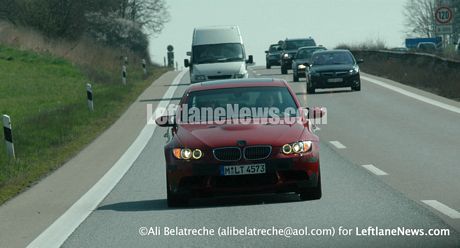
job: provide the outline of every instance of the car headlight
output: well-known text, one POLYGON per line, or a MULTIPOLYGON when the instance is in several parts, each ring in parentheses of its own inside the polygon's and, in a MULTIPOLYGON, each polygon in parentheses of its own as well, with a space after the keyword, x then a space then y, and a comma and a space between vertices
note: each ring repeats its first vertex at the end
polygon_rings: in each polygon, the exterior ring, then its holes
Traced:
POLYGON ((350 70, 349 69, 349 74, 352 75, 354 75, 358 73, 359 72, 359 68, 355 67, 357 68, 354 68, 350 70))
POLYGON ((195 80, 200 81, 205 81, 206 79, 207 78, 203 75, 195 75, 195 80))
POLYGON ((298 69, 306 69, 306 66, 302 64, 298 66, 298 69))
POLYGON ((203 152, 199 149, 194 149, 194 150, 187 148, 174 148, 173 150, 173 154, 175 158, 182 160, 189 160, 192 158, 196 160, 201 159, 203 156, 203 152))
POLYGON ((289 53, 288 55, 287 53, 283 55, 283 58, 286 59, 290 58, 289 53))
POLYGON ((294 154, 298 154, 307 152, 311 150, 312 148, 312 142, 310 141, 301 141, 299 142, 295 142, 290 144, 286 144, 282 146, 282 153, 287 154, 285 155, 294 154))

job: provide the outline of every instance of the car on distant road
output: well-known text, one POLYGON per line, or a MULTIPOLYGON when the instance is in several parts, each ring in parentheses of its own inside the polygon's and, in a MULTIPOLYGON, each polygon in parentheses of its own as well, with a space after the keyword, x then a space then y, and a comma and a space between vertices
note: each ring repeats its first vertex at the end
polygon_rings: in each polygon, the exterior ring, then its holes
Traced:
POLYGON ((283 74, 287 74, 288 70, 292 68, 292 60, 297 51, 300 47, 312 46, 316 46, 316 43, 314 39, 310 37, 311 38, 293 39, 285 39, 282 43, 281 48, 280 46, 281 54, 281 73, 283 74))
POLYGON ((306 72, 308 68, 311 63, 311 59, 312 55, 315 51, 326 50, 327 50, 325 47, 321 46, 310 46, 308 47, 303 47, 299 48, 293 59, 292 65, 293 75, 293 81, 298 83, 299 79, 299 78, 306 77, 306 72))
POLYGON ((320 108, 314 108, 307 111, 301 107, 295 93, 284 79, 252 79, 222 80, 205 82, 192 85, 186 90, 180 102, 180 107, 174 116, 165 115, 156 120, 157 125, 164 127, 171 127, 173 136, 165 147, 167 202, 170 207, 186 205, 191 198, 232 194, 275 193, 294 192, 299 194, 301 200, 320 199, 322 195, 319 153, 319 138, 313 133, 308 112, 319 118, 326 113, 320 108), (197 114, 194 119, 188 117, 193 109, 197 111, 205 109, 210 111, 237 105, 249 109, 278 109, 271 114, 258 110, 243 114, 242 108, 231 113, 210 116, 197 114))
POLYGON ((431 42, 421 42, 417 44, 417 50, 418 52, 431 53, 435 53, 437 51, 437 47, 435 43, 431 42))
POLYGON ((278 44, 274 44, 270 45, 269 49, 265 51, 266 55, 266 69, 270 69, 272 65, 280 65, 280 54, 281 52, 277 49, 281 46, 278 44))
POLYGON ((315 93, 315 90, 319 88, 328 88, 349 87, 353 90, 357 91, 361 91, 361 85, 359 64, 364 61, 361 59, 356 60, 353 55, 349 50, 338 50, 317 51, 312 55, 312 63, 309 69, 306 88, 307 88, 307 93, 315 93))

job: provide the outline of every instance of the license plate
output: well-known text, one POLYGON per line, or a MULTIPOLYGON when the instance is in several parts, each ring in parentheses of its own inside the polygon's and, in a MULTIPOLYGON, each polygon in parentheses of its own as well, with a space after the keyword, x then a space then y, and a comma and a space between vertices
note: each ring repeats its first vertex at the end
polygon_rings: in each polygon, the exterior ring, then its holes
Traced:
POLYGON ((247 175, 256 174, 262 174, 266 173, 266 168, 265 164, 250 164, 246 165, 237 165, 225 166, 221 166, 220 174, 223 176, 247 175))
POLYGON ((326 81, 333 83, 342 82, 343 82, 343 78, 331 78, 326 81))

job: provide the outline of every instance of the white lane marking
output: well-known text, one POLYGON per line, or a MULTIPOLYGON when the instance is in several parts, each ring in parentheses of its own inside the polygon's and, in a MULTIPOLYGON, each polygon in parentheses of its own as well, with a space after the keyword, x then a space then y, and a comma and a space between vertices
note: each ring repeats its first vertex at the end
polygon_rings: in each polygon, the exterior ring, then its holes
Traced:
POLYGON ((447 216, 453 219, 460 219, 460 212, 457 211, 438 201, 434 200, 422 200, 422 202, 426 204, 447 216))
MULTIPOLYGON (((136 139, 126 151, 103 177, 87 192, 62 215, 26 247, 31 248, 40 248, 45 247, 49 248, 61 246, 81 223, 93 212, 104 198, 110 193, 130 168, 143 150, 153 134, 157 126, 153 124, 144 126, 144 127, 136 139)), ((176 77, 171 85, 163 96, 164 99, 170 99, 176 90, 180 81, 188 70, 184 70, 176 77)), ((158 108, 162 107, 166 108, 170 101, 160 101, 158 108)))
POLYGON ((361 166, 378 176, 382 176, 387 175, 389 174, 383 171, 371 164, 365 164, 367 165, 363 165, 361 166))
POLYGON ((411 92, 395 86, 390 85, 379 80, 364 76, 360 77, 365 80, 378 85, 394 91, 407 96, 426 103, 454 112, 460 114, 460 108, 428 98, 411 92))
POLYGON ((344 149, 347 147, 338 141, 330 141, 330 143, 336 147, 338 149, 344 149))

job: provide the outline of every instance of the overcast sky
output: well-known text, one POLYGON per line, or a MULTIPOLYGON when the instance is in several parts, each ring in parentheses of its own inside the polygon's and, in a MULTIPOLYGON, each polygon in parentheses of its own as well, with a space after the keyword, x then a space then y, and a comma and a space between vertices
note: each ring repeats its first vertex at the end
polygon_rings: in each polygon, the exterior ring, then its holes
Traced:
POLYGON ((286 38, 296 38, 312 36, 318 44, 331 48, 341 43, 355 44, 377 39, 382 40, 390 47, 403 46, 404 38, 404 29, 403 6, 406 0, 167 0, 171 17, 161 34, 151 38, 151 45, 150 49, 152 58, 155 62, 163 64, 163 58, 166 54, 166 46, 171 43, 175 49, 175 59, 182 66, 186 51, 190 51, 193 31, 194 27, 221 25, 238 25, 242 33, 246 49, 246 53, 254 55, 255 62, 262 66, 265 62, 264 52, 270 44, 286 38))

